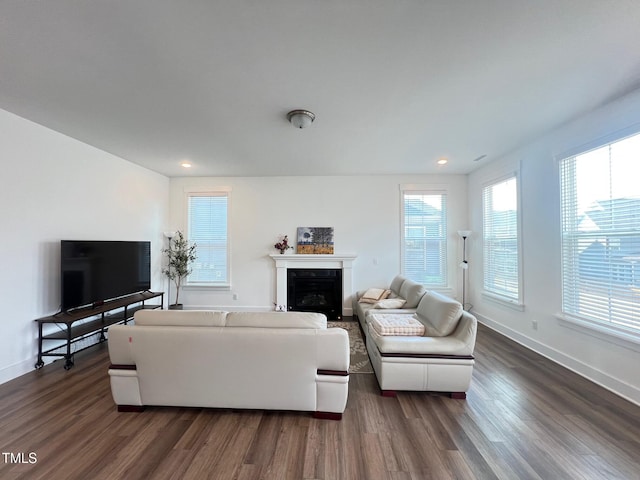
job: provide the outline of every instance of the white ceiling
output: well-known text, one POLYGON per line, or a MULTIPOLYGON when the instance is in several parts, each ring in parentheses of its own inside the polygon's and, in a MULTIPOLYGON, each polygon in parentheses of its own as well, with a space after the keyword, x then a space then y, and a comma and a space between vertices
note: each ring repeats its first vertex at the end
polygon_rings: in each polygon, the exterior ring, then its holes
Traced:
POLYGON ((0 108, 169 176, 192 175, 309 175, 465 173, 602 104, 640 87, 640 0, 238 0, 234 1, 116 0, 3 0, 0 4, 0 108), (298 131, 285 120, 287 111, 300 108, 312 110, 318 117, 311 127, 298 131), (184 158, 194 163, 190 172, 178 166, 184 158), (442 168, 435 163, 441 156, 451 160, 442 168))

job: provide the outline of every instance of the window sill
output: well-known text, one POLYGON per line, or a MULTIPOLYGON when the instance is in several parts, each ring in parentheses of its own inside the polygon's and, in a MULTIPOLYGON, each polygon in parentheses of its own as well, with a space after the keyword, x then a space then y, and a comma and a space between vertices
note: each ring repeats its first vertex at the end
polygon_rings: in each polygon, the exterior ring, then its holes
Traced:
POLYGON ((640 334, 626 329, 587 320, 563 314, 557 314, 556 317, 561 325, 582 332, 625 348, 640 352, 640 334))
POLYGON ((521 311, 525 311, 525 305, 517 301, 488 292, 484 291, 482 295, 486 300, 508 307, 514 310, 521 311))

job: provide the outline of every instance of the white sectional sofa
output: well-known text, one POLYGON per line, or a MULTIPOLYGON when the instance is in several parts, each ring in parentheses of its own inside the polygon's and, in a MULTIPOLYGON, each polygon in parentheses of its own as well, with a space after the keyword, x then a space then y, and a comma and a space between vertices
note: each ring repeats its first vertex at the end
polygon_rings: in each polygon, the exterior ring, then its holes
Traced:
POLYGON ((476 341, 477 321, 473 315, 463 310, 462 306, 459 302, 433 291, 426 291, 421 298, 415 311, 387 311, 383 309, 368 309, 363 316, 359 318, 365 336, 367 350, 383 395, 392 396, 401 390, 443 392, 449 393, 453 398, 466 398, 466 392, 470 385, 474 362, 473 355, 476 341))
POLYGON ((145 406, 172 406, 310 411, 318 418, 340 419, 346 405, 348 393, 349 341, 346 329, 327 328, 327 320, 323 314, 302 312, 240 312, 157 310, 142 310, 135 313, 134 324, 113 326, 109 329, 110 378, 113 397, 119 411, 139 411, 145 406))
POLYGON ((375 288, 356 292, 353 298, 353 311, 360 323, 364 330, 367 312, 374 312, 391 314, 395 313, 414 314, 422 296, 426 293, 427 289, 422 285, 401 275, 397 275, 392 281, 388 288, 375 288), (369 299, 366 295, 370 295, 369 299))

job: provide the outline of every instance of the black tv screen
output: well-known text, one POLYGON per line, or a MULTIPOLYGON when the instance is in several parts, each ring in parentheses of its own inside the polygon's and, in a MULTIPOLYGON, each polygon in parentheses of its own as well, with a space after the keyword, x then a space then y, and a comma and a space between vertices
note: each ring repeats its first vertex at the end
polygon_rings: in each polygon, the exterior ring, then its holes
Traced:
POLYGON ((61 309, 65 311, 82 306, 99 304, 107 300, 150 289, 150 241, 83 241, 61 240, 61 309))

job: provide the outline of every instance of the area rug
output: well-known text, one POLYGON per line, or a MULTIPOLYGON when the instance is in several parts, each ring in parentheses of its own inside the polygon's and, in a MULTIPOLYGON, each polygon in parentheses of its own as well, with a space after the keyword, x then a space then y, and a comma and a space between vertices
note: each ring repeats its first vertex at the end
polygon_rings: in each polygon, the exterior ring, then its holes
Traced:
POLYGON ((345 329, 348 333, 350 344, 350 364, 349 373, 373 373, 373 369, 370 362, 358 321, 328 321, 328 328, 337 327, 345 329))

